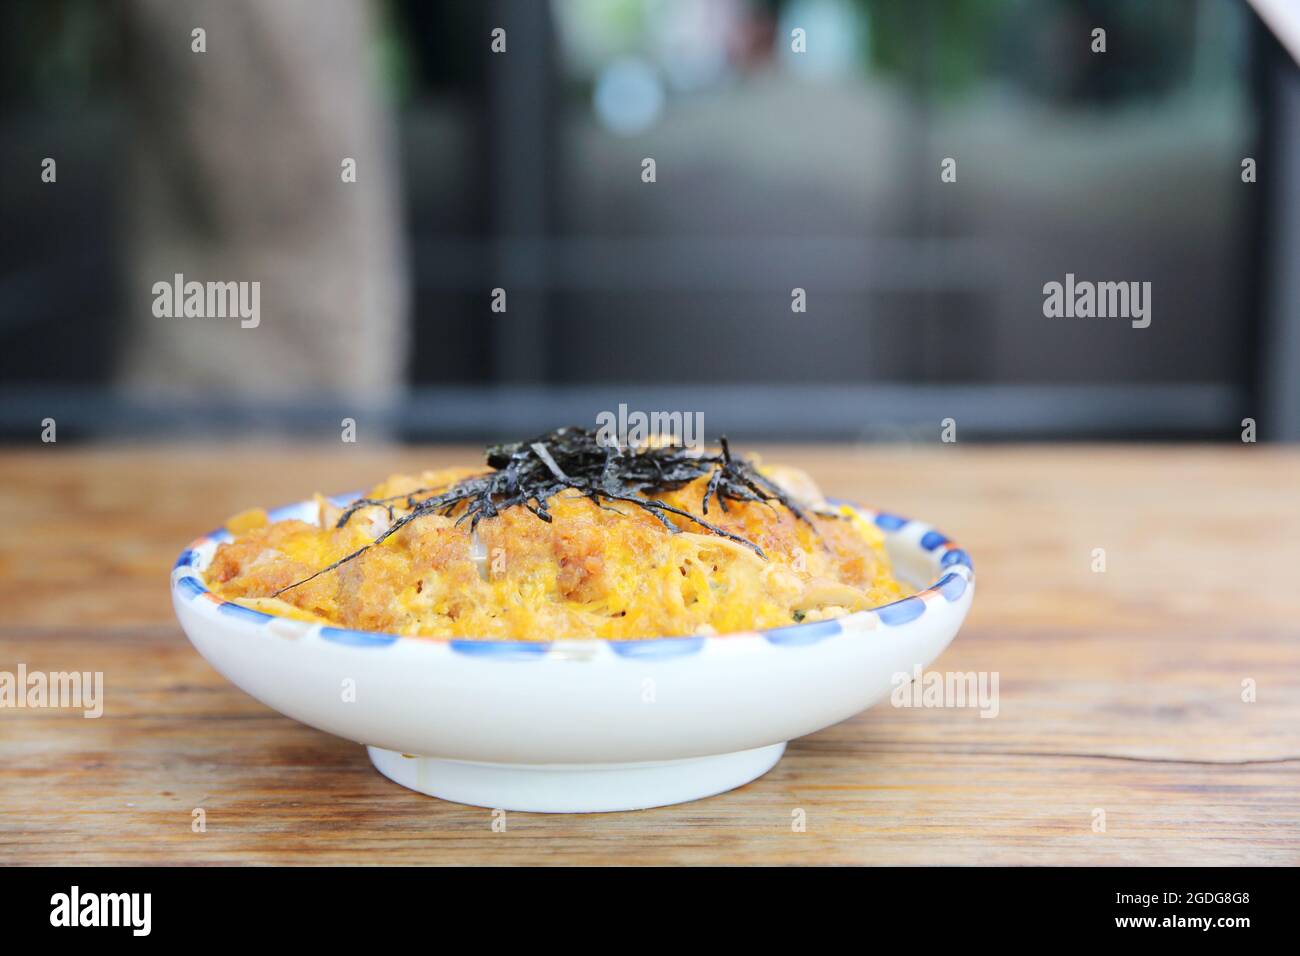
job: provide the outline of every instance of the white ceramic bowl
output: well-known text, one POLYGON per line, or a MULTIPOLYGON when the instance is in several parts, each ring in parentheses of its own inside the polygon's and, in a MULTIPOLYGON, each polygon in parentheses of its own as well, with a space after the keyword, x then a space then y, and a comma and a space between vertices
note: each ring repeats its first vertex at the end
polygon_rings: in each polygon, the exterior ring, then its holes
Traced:
MULTIPOLYGON (((376 769, 402 786, 451 801, 499 809, 547 812, 584 812, 638 809, 687 801, 729 790, 762 775, 779 760, 787 741, 844 720, 888 695, 898 676, 927 666, 955 636, 973 599, 974 575, 968 555, 927 524, 858 508, 883 530, 897 576, 910 583, 935 582, 902 601, 842 618, 761 632, 634 641, 559 640, 549 643, 414 638, 333 628, 264 614, 222 600, 208 591, 199 576, 228 534, 221 530, 192 542, 173 567, 171 586, 176 613, 191 642, 220 673, 259 701, 308 725, 366 745, 376 769)), ((316 521, 316 504, 303 502, 273 511, 271 518, 316 521)))

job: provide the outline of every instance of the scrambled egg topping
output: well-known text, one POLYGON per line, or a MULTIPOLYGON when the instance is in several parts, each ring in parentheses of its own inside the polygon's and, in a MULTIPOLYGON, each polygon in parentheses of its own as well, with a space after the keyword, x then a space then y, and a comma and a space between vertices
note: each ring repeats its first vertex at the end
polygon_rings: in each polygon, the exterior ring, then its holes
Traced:
MULTIPOLYGON (((374 540, 393 520, 385 507, 366 507, 337 529, 342 510, 318 495, 319 517, 315 524, 294 520, 271 523, 260 509, 243 513, 227 522, 235 540, 220 545, 206 573, 207 584, 218 596, 264 612, 352 628, 413 636, 540 640, 570 637, 629 639, 745 631, 829 618, 895 601, 906 593, 892 575, 881 532, 851 508, 828 506, 810 479, 797 469, 770 467, 761 470, 809 508, 810 526, 779 503, 728 502, 725 512, 715 500, 706 516, 700 511, 707 476, 657 497, 759 545, 766 560, 744 545, 701 530, 683 518, 673 518, 676 534, 639 507, 564 492, 549 500, 552 522, 544 522, 522 507, 511 508, 471 529, 470 522, 434 515, 420 517, 365 553, 276 597, 271 596, 374 540)), ((481 469, 452 469, 391 477, 366 494, 373 499, 447 487, 481 469)))

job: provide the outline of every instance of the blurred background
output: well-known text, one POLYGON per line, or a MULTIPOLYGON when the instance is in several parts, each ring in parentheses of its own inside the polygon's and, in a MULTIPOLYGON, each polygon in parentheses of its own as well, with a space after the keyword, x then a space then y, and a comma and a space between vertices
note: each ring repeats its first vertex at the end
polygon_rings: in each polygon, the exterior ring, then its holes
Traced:
POLYGON ((39 443, 45 418, 56 420, 59 440, 336 436, 348 416, 361 436, 414 441, 514 438, 618 408, 703 412, 708 433, 751 439, 937 441, 945 417, 970 439, 1240 439, 1242 418, 1256 418, 1261 439, 1300 440, 1300 83, 1293 58, 1243 0, 391 0, 8 0, 0 53, 0 440, 39 443), (1084 279, 1151 282, 1152 323, 1043 317, 1043 283, 1084 279), (261 282, 260 321, 154 315, 154 283, 185 280, 261 282), (1090 51, 1095 27, 1106 29, 1106 53, 1090 51), (956 182, 940 181, 944 159, 956 159, 956 182), (1243 159, 1257 160, 1257 181, 1243 183, 1243 159), (792 289, 806 290, 806 312, 792 312, 792 289))

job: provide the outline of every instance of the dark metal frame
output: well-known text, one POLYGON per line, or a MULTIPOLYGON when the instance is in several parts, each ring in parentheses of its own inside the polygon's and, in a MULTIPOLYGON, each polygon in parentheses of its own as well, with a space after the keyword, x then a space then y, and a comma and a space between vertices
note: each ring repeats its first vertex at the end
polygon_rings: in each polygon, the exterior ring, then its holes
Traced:
POLYGON ((1257 171, 1259 187, 1266 203, 1261 212, 1264 255, 1259 267, 1261 327, 1257 357, 1260 384, 1251 404, 1261 437, 1279 441, 1300 441, 1300 67, 1268 30, 1256 21, 1260 40, 1257 50, 1265 121, 1257 171))
POLYGON ((1117 437, 1234 438, 1247 407, 1245 394, 1228 386, 1205 384, 1132 386, 914 386, 910 385, 844 386, 571 386, 513 385, 416 389, 398 402, 380 406, 322 396, 292 403, 191 400, 138 401, 89 389, 78 392, 54 388, 0 390, 0 433, 36 440, 43 417, 56 418, 60 438, 181 436, 197 433, 238 437, 252 432, 337 440, 343 417, 356 419, 360 438, 479 441, 540 433, 561 424, 595 425, 596 414, 626 403, 631 411, 701 411, 710 437, 722 431, 737 439, 939 442, 943 419, 955 420, 958 439, 1113 438, 1117 437))

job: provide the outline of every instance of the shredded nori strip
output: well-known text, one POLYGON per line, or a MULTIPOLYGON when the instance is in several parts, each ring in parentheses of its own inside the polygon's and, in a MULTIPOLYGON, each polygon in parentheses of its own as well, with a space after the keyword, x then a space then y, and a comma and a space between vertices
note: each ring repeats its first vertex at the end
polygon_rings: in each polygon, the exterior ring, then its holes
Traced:
POLYGON ((336 527, 343 527, 360 509, 373 506, 386 507, 392 524, 370 543, 300 581, 274 592, 274 597, 337 568, 379 544, 409 523, 430 514, 449 516, 463 505, 457 525, 468 519, 473 530, 483 518, 493 518, 510 507, 524 507, 541 520, 551 522, 546 501, 559 493, 570 489, 586 496, 600 507, 609 508, 602 501, 628 503, 651 513, 673 533, 681 530, 667 517, 672 514, 719 536, 744 545, 766 560, 766 555, 757 544, 652 496, 655 491, 675 490, 707 474, 709 478, 700 507, 706 515, 712 498, 725 513, 728 501, 780 503, 801 521, 813 525, 795 501, 742 457, 732 455, 725 436, 720 438, 720 453, 712 454, 672 444, 625 450, 598 440, 596 430, 565 426, 530 441, 490 446, 485 459, 492 472, 464 479, 444 489, 429 488, 382 499, 359 498, 342 512, 336 527), (396 503, 402 502, 409 511, 394 518, 396 503))

